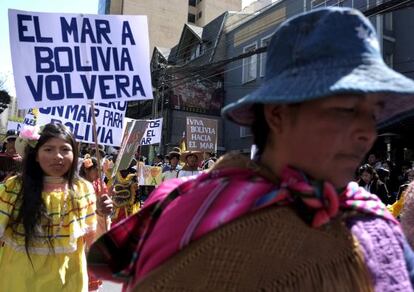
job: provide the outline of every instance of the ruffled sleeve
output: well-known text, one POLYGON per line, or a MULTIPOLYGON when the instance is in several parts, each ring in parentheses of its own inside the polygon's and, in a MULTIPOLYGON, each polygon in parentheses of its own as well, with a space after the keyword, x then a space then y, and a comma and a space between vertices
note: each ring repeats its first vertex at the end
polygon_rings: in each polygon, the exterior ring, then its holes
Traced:
POLYGON ((74 197, 74 202, 77 206, 75 207, 78 212, 76 220, 78 222, 73 222, 72 227, 71 233, 73 238, 78 238, 85 235, 90 232, 96 231, 97 224, 96 207, 96 196, 92 184, 82 179, 75 184, 74 189, 75 192, 74 197))
POLYGON ((9 179, 3 184, 0 184, 0 238, 2 238, 5 230, 9 222, 13 212, 19 189, 18 188, 19 185, 17 181, 17 177, 13 177, 9 179))
POLYGON ((406 191, 404 192, 402 196, 401 196, 404 201, 401 214, 401 225, 408 242, 411 246, 412 247, 414 247, 414 185, 410 184, 406 191))
POLYGON ((390 213, 395 217, 399 217, 403 208, 404 204, 404 199, 405 201, 404 195, 401 195, 400 199, 396 201, 396 202, 391 205, 388 205, 387 208, 390 213))

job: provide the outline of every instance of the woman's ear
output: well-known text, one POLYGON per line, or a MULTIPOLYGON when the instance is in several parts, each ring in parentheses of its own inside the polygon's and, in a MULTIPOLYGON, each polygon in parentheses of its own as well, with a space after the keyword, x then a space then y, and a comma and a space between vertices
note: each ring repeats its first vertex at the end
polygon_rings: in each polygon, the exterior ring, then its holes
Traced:
POLYGON ((282 105, 277 105, 267 104, 269 105, 264 105, 264 113, 266 121, 270 129, 270 131, 276 134, 280 134, 284 132, 286 123, 286 106, 282 105))

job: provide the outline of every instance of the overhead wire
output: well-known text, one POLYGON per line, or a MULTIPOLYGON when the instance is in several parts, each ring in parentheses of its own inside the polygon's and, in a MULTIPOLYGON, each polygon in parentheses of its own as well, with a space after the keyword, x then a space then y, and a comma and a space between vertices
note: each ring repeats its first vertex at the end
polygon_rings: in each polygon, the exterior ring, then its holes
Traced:
MULTIPOLYGON (((187 83, 190 79, 194 80, 194 74, 201 76, 197 80, 198 82, 208 80, 211 82, 218 82, 216 81, 211 81, 210 78, 230 72, 238 69, 244 66, 243 64, 206 76, 199 75, 199 73, 211 71, 232 62, 243 59, 251 55, 256 54, 263 53, 266 51, 266 47, 260 47, 254 51, 242 54, 238 56, 229 59, 223 60, 213 63, 207 65, 199 66, 198 70, 190 72, 191 76, 181 78, 173 79, 165 79, 165 83, 171 83, 182 80, 186 80, 183 82, 181 82, 172 86, 168 86, 168 89, 172 89, 187 83)), ((242 84, 240 85, 226 86, 229 87, 238 87, 247 89, 251 88, 252 89, 257 88, 257 86, 242 84)), ((264 27, 260 27, 253 31, 249 31, 249 33, 243 36, 242 41, 249 38, 257 31, 264 27)), ((372 17, 377 15, 383 13, 381 10, 368 16, 372 17)), ((181 68, 188 72, 189 67, 188 63, 181 68)), ((405 63, 414 62, 412 61, 407 61, 394 64, 397 65, 405 63)), ((231 41, 226 41, 226 45, 231 41)), ((180 71, 171 74, 176 74, 180 71)), ((269 23, 265 26, 268 27, 269 23)), ((365 4, 363 7, 366 8, 365 4)), ((392 2, 392 0, 387 2, 392 2)), ((279 22, 279 19, 276 21, 279 22)), ((409 1, 413 2, 412 0, 409 1)))
MULTIPOLYGON (((245 22, 247 18, 252 18, 252 19, 258 14, 268 9, 273 6, 277 5, 281 1, 277 2, 271 3, 252 13, 248 14, 240 19, 230 24, 230 27, 234 27, 245 22)), ((184 50, 200 43, 199 41, 194 41, 187 45, 174 52, 176 54, 180 53, 184 50)), ((207 38, 213 36, 217 34, 212 32, 212 33, 205 35, 204 38, 207 38)), ((216 48, 209 48, 204 51, 204 53, 214 49, 216 48)), ((234 17, 238 15, 236 13, 235 15, 231 15, 230 17, 234 17)))
MULTIPOLYGON (((241 43, 245 40, 249 40, 251 36, 265 28, 273 24, 276 24, 280 22, 285 19, 285 16, 282 16, 273 20, 272 22, 263 24, 263 25, 258 27, 254 30, 249 31, 244 34, 242 34, 238 41, 241 43)), ((184 64, 180 66, 176 65, 172 66, 173 70, 181 70, 179 69, 188 70, 196 69, 200 66, 195 66, 192 69, 189 65, 191 62, 184 64)), ((363 12, 370 9, 368 5, 363 5, 359 7, 355 7, 353 8, 358 9, 363 12), (361 8, 366 8, 366 9, 362 11, 361 8)), ((281 3, 282 2, 277 2, 268 5, 262 9, 260 10, 265 10, 270 9, 271 6, 275 6, 281 3)), ((192 43, 191 43, 182 49, 186 48, 194 46, 194 45, 200 43, 197 41, 192 43)), ((211 47, 213 48, 206 49, 203 54, 215 49, 215 47, 211 47)), ((293 15, 304 11, 301 9, 295 11, 294 10, 293 15)), ((228 40, 223 44, 227 45, 233 42, 233 40, 228 40)), ((385 4, 393 1, 395 0, 391 0, 389 1, 382 3, 385 4)), ((250 19, 254 19, 254 16, 250 15, 247 17, 253 17, 250 19)), ((403 2, 411 1, 413 0, 406 0, 403 2)), ((240 21, 244 21, 244 18, 241 20, 240 21)), ((373 16, 375 15, 371 15, 369 16, 373 16)), ((193 59, 196 60, 198 59, 193 59)))
MULTIPOLYGON (((169 73, 171 75, 184 71, 189 73, 194 74, 202 72, 206 72, 210 70, 215 67, 228 63, 228 60, 221 60, 214 63, 208 64, 201 66, 189 66, 189 63, 186 64, 177 68, 177 66, 172 67, 169 71, 167 67, 166 73, 169 73)), ((245 37, 238 41, 243 42, 244 40, 251 39, 251 36, 255 34, 258 31, 262 30, 262 29, 270 26, 270 25, 279 23, 284 17, 273 20, 270 24, 268 23, 265 24, 248 33, 249 34, 242 35, 245 37)), ((255 53, 258 54, 263 52, 267 47, 259 47, 255 53)), ((241 54, 241 58, 249 57, 249 54, 241 54)), ((165 80, 171 81, 175 81, 175 78, 167 79, 165 80)), ((226 44, 233 41, 234 40, 226 41, 226 44)), ((234 61, 234 58, 229 62, 234 61)), ((189 78, 193 77, 191 75, 189 78)))
MULTIPOLYGON (((238 69, 244 67, 244 64, 240 64, 242 65, 235 66, 221 72, 220 72, 196 79, 197 83, 198 82, 206 80, 209 80, 209 78, 224 74, 238 69)), ((188 78, 184 78, 181 80, 188 80, 168 87, 168 89, 172 89, 180 86, 188 82, 189 76, 188 78)), ((395 63, 394 66, 402 64, 414 62, 414 61, 405 61, 407 62, 403 62, 395 63)), ((413 73, 414 71, 414 70, 411 71, 399 72, 403 74, 408 73, 413 73)), ((254 65, 253 63, 253 66, 257 66, 258 62, 256 61, 254 65)), ((194 80, 194 75, 192 78, 193 82, 194 80)), ((250 81, 246 82, 244 83, 249 83, 250 81)), ((243 84, 239 85, 242 86, 243 86, 243 84)))
MULTIPOLYGON (((216 67, 222 66, 228 63, 233 62, 239 59, 243 59, 250 56, 254 54, 258 54, 263 53, 266 51, 266 47, 260 47, 254 51, 246 53, 244 53, 238 56, 229 59, 218 61, 218 62, 202 66, 203 67, 200 66, 198 71, 194 71, 187 67, 187 72, 192 75, 186 77, 166 79, 165 81, 168 82, 173 82, 188 79, 194 79, 194 74, 210 71, 216 67), (207 66, 208 68, 205 67, 207 66)), ((378 14, 382 13, 382 11, 379 11, 376 13, 369 16, 375 16, 378 14)), ((220 74, 216 73, 211 76, 214 76, 218 75, 220 74)), ((180 72, 175 72, 173 73, 169 73, 172 74, 176 74, 180 72)), ((239 68, 244 65, 240 65, 242 66, 238 66, 238 69, 239 68)), ((226 71, 221 72, 225 74, 226 71)), ((414 1, 410 0, 408 0, 412 2, 414 1)), ((404 1, 407 2, 408 4, 408 1, 404 1)), ((205 76, 204 79, 206 78, 205 76)))

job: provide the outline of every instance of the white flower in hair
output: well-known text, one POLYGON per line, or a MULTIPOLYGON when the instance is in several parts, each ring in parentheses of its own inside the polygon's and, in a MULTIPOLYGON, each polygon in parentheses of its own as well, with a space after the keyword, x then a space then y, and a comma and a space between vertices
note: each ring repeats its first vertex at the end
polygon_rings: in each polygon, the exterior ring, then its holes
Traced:
POLYGON ((361 25, 355 28, 355 29, 358 33, 358 36, 359 38, 364 40, 364 41, 368 42, 368 44, 374 48, 379 51, 380 49, 379 43, 377 39, 374 34, 374 33, 371 32, 365 27, 361 24, 361 25))
POLYGON ((40 137, 41 132, 43 128, 44 127, 25 125, 16 139, 15 143, 15 147, 16 151, 19 155, 23 157, 24 156, 26 147, 29 146, 33 148, 35 148, 40 137))

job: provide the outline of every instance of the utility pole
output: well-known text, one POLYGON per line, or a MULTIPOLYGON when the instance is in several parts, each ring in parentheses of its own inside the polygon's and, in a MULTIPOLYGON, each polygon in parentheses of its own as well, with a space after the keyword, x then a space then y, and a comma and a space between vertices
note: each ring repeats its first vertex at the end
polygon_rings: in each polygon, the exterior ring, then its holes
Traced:
MULTIPOLYGON (((163 142, 159 144, 159 152, 162 153, 164 152, 163 146, 165 143, 165 141, 162 141, 165 136, 163 135, 166 123, 166 118, 164 114, 164 97, 165 83, 166 65, 164 64, 162 64, 162 69, 160 73, 160 85, 161 85, 159 89, 160 93, 161 106, 160 110, 160 114, 157 114, 157 118, 162 117, 163 119, 162 131, 161 138, 161 142, 163 142)), ((158 109, 158 102, 157 104, 157 111, 158 109)))
MULTIPOLYGON (((165 124, 164 109, 163 104, 164 106, 164 97, 166 66, 162 61, 161 55, 157 54, 157 67, 161 70, 157 70, 156 83, 156 88, 152 105, 152 110, 151 119, 157 119, 161 117, 163 118, 163 130, 165 124), (158 107, 161 101, 161 107, 159 112, 158 107)), ((149 161, 153 161, 156 153, 157 152, 162 153, 163 149, 163 142, 162 140, 158 147, 154 146, 155 145, 150 145, 149 152, 149 161)), ((164 138, 162 134, 161 139, 164 138)))
MULTIPOLYGON (((151 119, 154 119, 158 117, 158 109, 159 89, 159 79, 157 79, 157 82, 155 92, 152 103, 152 108, 151 119)), ((149 145, 149 154, 148 161, 152 163, 155 156, 155 146, 153 145, 149 145)), ((160 57, 157 53, 157 64, 159 64, 160 58, 160 57)))

